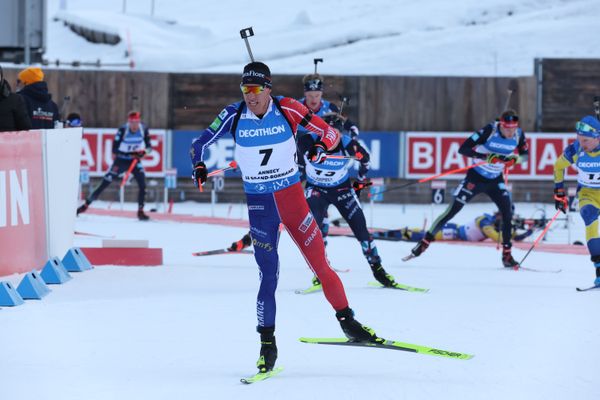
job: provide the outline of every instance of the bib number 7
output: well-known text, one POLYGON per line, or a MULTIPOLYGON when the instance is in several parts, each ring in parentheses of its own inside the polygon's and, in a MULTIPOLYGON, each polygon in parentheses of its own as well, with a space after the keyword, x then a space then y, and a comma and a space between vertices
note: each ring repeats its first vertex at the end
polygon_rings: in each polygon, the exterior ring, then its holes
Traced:
POLYGON ((263 155, 263 159, 260 165, 262 166, 266 166, 272 154, 273 150, 272 148, 267 148, 269 149, 263 149, 259 150, 259 154, 261 154, 263 155))

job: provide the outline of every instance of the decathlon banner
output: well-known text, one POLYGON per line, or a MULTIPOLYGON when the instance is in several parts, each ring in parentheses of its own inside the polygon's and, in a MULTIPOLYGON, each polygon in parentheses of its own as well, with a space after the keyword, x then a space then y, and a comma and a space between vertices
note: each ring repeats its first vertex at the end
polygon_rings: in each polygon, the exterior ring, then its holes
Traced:
POLYGON ((42 131, 31 131, 29 132, 4 132, 0 134, 0 276, 30 271, 35 268, 41 268, 47 260, 45 193, 42 136, 42 131))
MULTIPOLYGON (((471 133, 414 132, 407 132, 404 158, 405 168, 405 177, 409 179, 418 179, 445 172, 453 169, 465 167, 471 163, 471 159, 463 156, 458 151, 461 144, 468 138, 471 133)), ((526 133, 527 142, 529 147, 529 161, 515 166, 510 171, 510 180, 553 179, 553 166, 557 158, 561 155, 564 148, 575 140, 575 133, 526 133)), ((571 180, 576 179, 576 170, 571 166, 567 171, 566 178, 571 180)), ((457 175, 449 175, 441 179, 458 179, 457 175)))
MULTIPOLYGON (((93 177, 103 176, 108 170, 113 162, 112 146, 117 129, 107 128, 84 128, 84 130, 81 153, 81 166, 89 168, 89 175, 93 177)), ((165 144, 166 131, 157 129, 149 129, 150 134, 152 149, 151 153, 145 156, 142 161, 147 176, 152 177, 162 177, 166 168, 165 156, 166 142, 165 144)))

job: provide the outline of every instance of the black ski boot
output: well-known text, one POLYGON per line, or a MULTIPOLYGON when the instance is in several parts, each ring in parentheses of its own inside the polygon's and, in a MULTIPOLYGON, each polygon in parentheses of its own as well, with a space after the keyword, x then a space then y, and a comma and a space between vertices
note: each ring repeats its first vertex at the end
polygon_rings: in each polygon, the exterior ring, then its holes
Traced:
POLYGON ((374 276, 377 281, 386 287, 394 287, 395 282, 394 277, 386 272, 380 263, 374 263, 376 264, 371 264, 371 268, 374 276))
POLYGON ((150 219, 148 215, 145 214, 142 208, 140 208, 137 213, 137 216, 140 221, 146 221, 150 219))
POLYGON ((257 364, 258 370, 262 373, 270 371, 274 368, 277 357, 277 349, 274 334, 275 327, 260 327, 256 329, 260 333, 261 339, 261 344, 260 355, 257 364))
POLYGON ((594 281, 594 286, 600 286, 600 255, 593 255, 595 256, 591 256, 591 259, 594 264, 595 269, 596 277, 594 281))
POLYGON ((312 281, 311 281, 313 286, 322 286, 321 282, 317 276, 315 276, 317 275, 313 276, 312 281))
POLYGON ((249 247, 252 243, 252 239, 250 235, 251 234, 247 234, 243 236, 243 238, 238 241, 232 243, 232 244, 227 250, 234 252, 237 252, 242 250, 245 248, 249 247))
POLYGON ((77 208, 76 216, 77 215, 78 215, 85 212, 88 208, 89 204, 86 200, 86 202, 77 208))
POLYGON ((504 267, 509 268, 514 268, 516 269, 520 268, 520 264, 512 257, 511 250, 511 246, 509 243, 508 245, 504 244, 503 246, 502 253, 502 262, 504 267))
POLYGON ((418 242, 417 244, 411 251, 411 252, 415 258, 419 256, 428 248, 430 243, 434 240, 434 236, 430 233, 426 231, 425 237, 418 242))
POLYGON ((347 338, 351 341, 358 342, 378 342, 383 340, 378 338, 374 330, 361 324, 361 323, 354 319, 354 311, 348 307, 336 312, 336 317, 340 323, 342 329, 347 338))

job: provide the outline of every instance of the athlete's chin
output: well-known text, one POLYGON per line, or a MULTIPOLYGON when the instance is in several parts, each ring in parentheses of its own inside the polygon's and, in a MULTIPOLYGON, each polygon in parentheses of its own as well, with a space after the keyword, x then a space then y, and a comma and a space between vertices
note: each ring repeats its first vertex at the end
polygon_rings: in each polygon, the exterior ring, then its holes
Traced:
POLYGON ((265 105, 259 102, 248 102, 247 105, 251 112, 252 111, 255 115, 263 114, 266 107, 265 106, 265 105))

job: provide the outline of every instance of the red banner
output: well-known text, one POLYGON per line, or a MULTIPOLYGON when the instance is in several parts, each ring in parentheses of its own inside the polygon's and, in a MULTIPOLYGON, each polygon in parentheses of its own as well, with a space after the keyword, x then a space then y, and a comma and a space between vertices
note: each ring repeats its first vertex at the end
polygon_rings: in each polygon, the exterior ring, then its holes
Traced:
MULTIPOLYGON (((84 132, 82 144, 81 162, 81 166, 88 167, 90 176, 95 177, 103 176, 107 172, 113 161, 112 146, 117 129, 90 129, 84 128, 84 132)), ((145 156, 142 161, 147 176, 163 177, 165 170, 165 130, 151 130, 150 134, 152 149, 151 153, 145 156)))
POLYGON ((45 211, 42 142, 42 134, 39 130, 29 132, 3 132, 0 136, 0 276, 30 271, 34 269, 42 268, 47 260, 46 235, 46 215, 45 211))
MULTIPOLYGON (((405 164, 406 178, 413 179, 418 179, 441 173, 466 166, 470 163, 469 159, 458 153, 459 147, 468 137, 471 133, 411 132, 407 132, 406 137, 406 147, 405 164)), ((575 140, 575 133, 526 133, 529 146, 529 161, 518 165, 511 169, 510 174, 511 180, 546 179, 553 179, 553 164, 567 145, 575 140)), ((576 170, 572 167, 567 170, 566 179, 576 179, 576 170)), ((461 178, 450 174, 443 179, 456 179, 461 178)))

